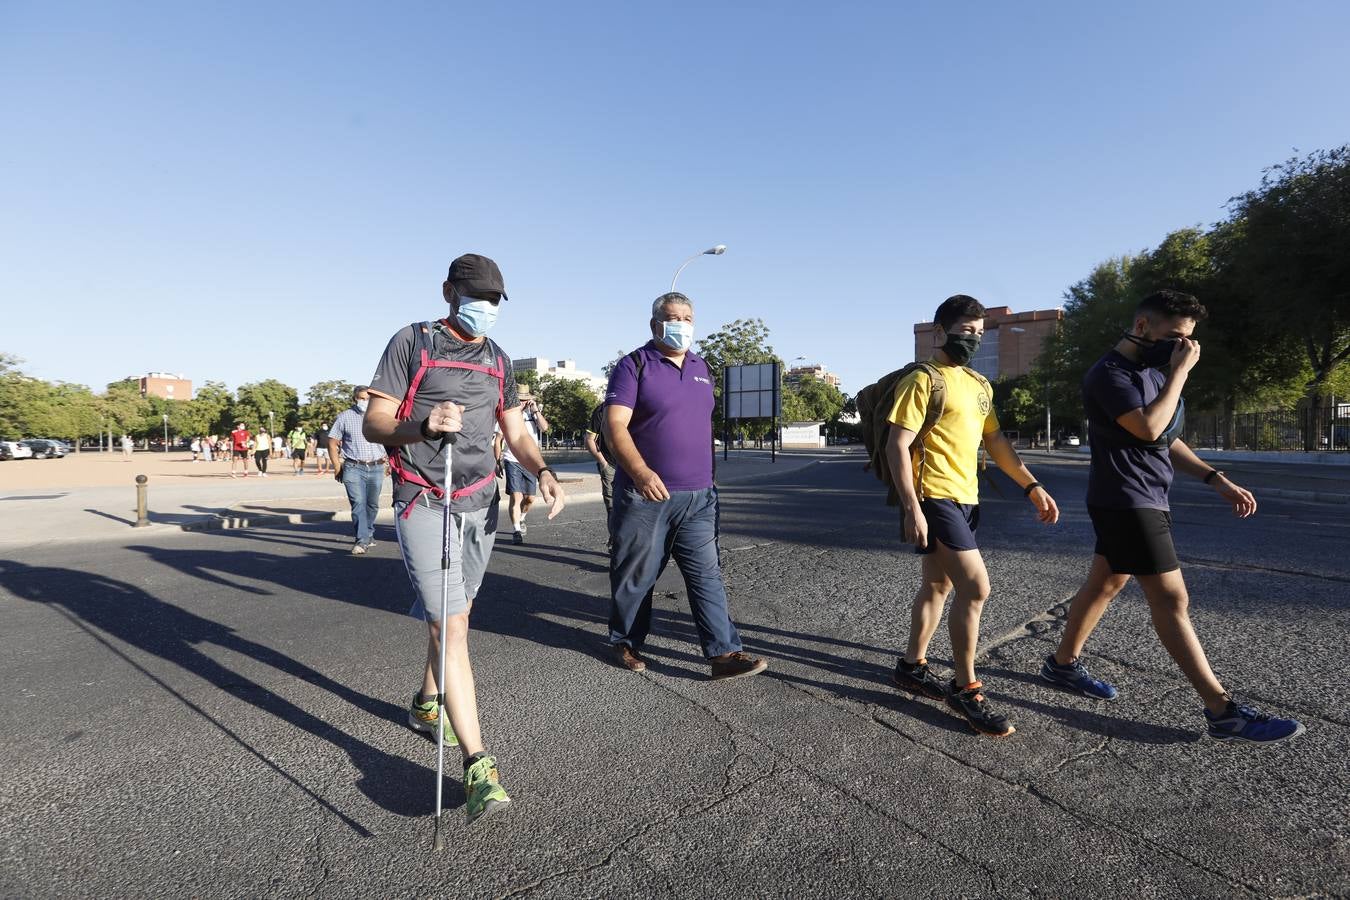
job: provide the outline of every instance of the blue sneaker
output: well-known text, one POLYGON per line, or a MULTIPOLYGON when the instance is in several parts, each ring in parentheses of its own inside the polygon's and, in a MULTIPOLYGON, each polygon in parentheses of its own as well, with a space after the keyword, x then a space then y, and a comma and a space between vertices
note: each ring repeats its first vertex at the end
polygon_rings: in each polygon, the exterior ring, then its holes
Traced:
POLYGON ((1224 713, 1216 716, 1207 709, 1203 711, 1208 724, 1208 735, 1216 740, 1229 741, 1244 741, 1256 743, 1269 743, 1296 737, 1306 730, 1305 726, 1296 720, 1273 717, 1262 713, 1253 707, 1230 700, 1224 713))
POLYGON ((1109 701, 1115 700, 1118 695, 1117 689, 1107 682, 1093 678, 1081 658, 1077 658, 1067 665, 1059 665, 1052 654, 1047 656, 1041 670, 1041 675, 1044 680, 1061 687, 1074 691, 1090 698, 1109 701))

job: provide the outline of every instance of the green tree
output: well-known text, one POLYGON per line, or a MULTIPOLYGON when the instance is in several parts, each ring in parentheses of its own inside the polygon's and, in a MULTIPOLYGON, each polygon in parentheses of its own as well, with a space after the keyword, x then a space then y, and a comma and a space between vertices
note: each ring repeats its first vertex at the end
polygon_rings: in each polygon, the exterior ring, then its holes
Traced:
POLYGON ((234 423, 231 419, 231 408, 234 402, 231 393, 223 383, 209 380, 196 389, 194 397, 187 405, 190 409, 190 414, 184 419, 181 433, 203 435, 222 435, 231 430, 234 423))
POLYGON ((515 370, 514 374, 517 384, 529 388, 531 392, 537 394, 540 388, 541 378, 537 370, 531 369, 523 369, 521 370, 515 370))
MULTIPOLYGON (((709 334, 698 342, 697 354, 706 361, 713 374, 715 385, 714 434, 721 435, 723 428, 722 380, 725 366, 777 362, 782 370, 783 364, 769 343, 769 328, 760 318, 736 320, 709 334)), ((771 431, 772 419, 758 420, 742 420, 737 427, 752 437, 761 437, 771 431)))
POLYGON ((274 379, 268 379, 260 382, 241 385, 236 392, 236 400, 233 411, 237 421, 244 421, 254 432, 261 427, 275 427, 281 434, 293 427, 298 415, 298 397, 295 389, 274 379), (269 422, 269 410, 273 415, 269 422))
POLYGON ((138 383, 134 380, 124 380, 108 384, 99 404, 109 432, 125 433, 140 437, 146 435, 146 425, 151 412, 150 402, 141 396, 138 383))
POLYGON ((808 422, 815 421, 830 423, 837 419, 844 408, 847 399, 837 387, 808 373, 794 384, 785 384, 783 390, 782 419, 791 422, 808 422))
POLYGON ((308 432, 313 432, 323 425, 331 425, 339 413, 351 406, 354 384, 341 380, 332 380, 316 383, 307 390, 307 402, 299 409, 299 421, 308 432))
POLYGON ((592 409, 601 400, 584 381, 545 374, 540 381, 536 394, 539 404, 556 436, 572 435, 586 428, 592 409))
POLYGON ((1000 379, 993 384, 995 408, 1001 425, 1004 429, 1035 430, 1038 424, 1043 428, 1044 401, 1032 390, 1030 375, 1021 377, 1000 379))
MULTIPOLYGON (((1265 171, 1259 187, 1229 201, 1235 219, 1242 221, 1244 252, 1232 262, 1239 278, 1259 292, 1261 300, 1251 325, 1266 335, 1289 335, 1296 343, 1313 374, 1306 387, 1312 410, 1320 412, 1328 382, 1350 356, 1350 145, 1290 159, 1265 171)), ((1305 447, 1314 449, 1320 436, 1308 430, 1305 447)))

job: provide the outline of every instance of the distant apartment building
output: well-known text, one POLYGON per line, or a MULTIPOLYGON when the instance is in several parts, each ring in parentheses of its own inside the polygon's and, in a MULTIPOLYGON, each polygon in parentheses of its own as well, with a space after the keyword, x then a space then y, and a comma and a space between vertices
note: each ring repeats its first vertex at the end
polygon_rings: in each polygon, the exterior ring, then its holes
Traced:
POLYGON ((820 381, 830 384, 837 389, 841 387, 841 380, 837 374, 829 372, 823 364, 810 364, 812 365, 797 366, 790 368, 784 377, 784 381, 789 384, 797 384, 806 376, 811 376, 820 381))
MULTIPOLYGON (((1013 313, 1008 306, 987 308, 984 335, 980 348, 969 363, 971 367, 989 379, 1012 378, 1027 374, 1048 338, 1055 333, 1064 315, 1062 308, 1013 313)), ((935 326, 931 321, 914 325, 916 360, 925 360, 932 356, 935 326)))
POLYGON ((162 399, 187 401, 192 399, 192 382, 179 374, 152 372, 142 376, 130 376, 125 380, 138 382, 141 397, 157 397, 162 399))
POLYGON ((549 358, 535 357, 512 359, 512 366, 516 372, 532 371, 541 376, 548 375, 558 378, 566 378, 585 382, 597 396, 603 397, 607 387, 606 379, 593 375, 589 371, 577 369, 575 360, 561 358, 556 365, 550 365, 549 358))

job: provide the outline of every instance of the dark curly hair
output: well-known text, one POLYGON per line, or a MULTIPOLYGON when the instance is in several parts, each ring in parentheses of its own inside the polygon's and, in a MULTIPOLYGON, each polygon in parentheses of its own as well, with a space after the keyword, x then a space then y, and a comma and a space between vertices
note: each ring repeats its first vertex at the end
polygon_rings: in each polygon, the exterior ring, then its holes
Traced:
POLYGON ((955 325, 962 319, 969 318, 983 318, 986 313, 985 307, 977 300, 969 295, 957 294, 948 298, 938 307, 933 321, 944 330, 950 332, 955 325))
POLYGON ((1136 308, 1135 316, 1143 315, 1152 320, 1161 317, 1191 319, 1198 323, 1207 318, 1207 310, 1194 295, 1171 289, 1162 289, 1150 294, 1142 299, 1136 308))

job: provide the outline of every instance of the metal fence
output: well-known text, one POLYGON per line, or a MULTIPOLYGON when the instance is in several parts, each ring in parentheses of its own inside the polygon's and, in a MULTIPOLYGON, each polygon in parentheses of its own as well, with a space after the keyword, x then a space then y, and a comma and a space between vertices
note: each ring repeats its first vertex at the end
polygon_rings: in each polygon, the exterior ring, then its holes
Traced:
POLYGON ((1183 439, 1192 447, 1204 449, 1279 451, 1301 451, 1310 450, 1350 452, 1350 404, 1338 403, 1334 408, 1330 404, 1317 411, 1310 408, 1229 414, 1215 412, 1187 413, 1183 439))

